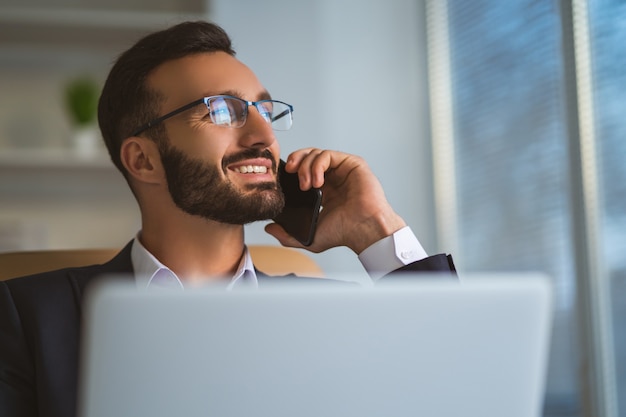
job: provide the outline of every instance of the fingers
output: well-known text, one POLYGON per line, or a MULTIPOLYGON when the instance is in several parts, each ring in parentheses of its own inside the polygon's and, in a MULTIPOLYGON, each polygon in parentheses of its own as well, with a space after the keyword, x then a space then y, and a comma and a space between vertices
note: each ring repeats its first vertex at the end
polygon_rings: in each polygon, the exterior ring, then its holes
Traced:
POLYGON ((307 190, 312 187, 319 188, 324 184, 324 174, 328 167, 329 159, 328 153, 323 150, 312 148, 297 151, 289 155, 287 163, 289 168, 298 173, 300 186, 301 190, 307 190))
POLYGON ((312 187, 316 188, 320 188, 324 185, 326 172, 339 166, 349 155, 341 152, 317 149, 318 148, 307 148, 293 152, 288 156, 286 168, 288 172, 297 172, 299 176, 300 188, 303 190, 307 190, 312 187))

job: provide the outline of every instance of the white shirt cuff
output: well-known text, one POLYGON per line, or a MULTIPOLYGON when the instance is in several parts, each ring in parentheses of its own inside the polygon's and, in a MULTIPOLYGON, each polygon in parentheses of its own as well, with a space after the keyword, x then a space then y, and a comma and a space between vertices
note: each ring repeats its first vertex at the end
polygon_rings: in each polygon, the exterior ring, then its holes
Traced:
POLYGON ((376 242, 361 252, 358 257, 360 261, 372 279, 376 280, 389 273, 410 263, 429 257, 410 228, 406 226, 391 235, 376 242))

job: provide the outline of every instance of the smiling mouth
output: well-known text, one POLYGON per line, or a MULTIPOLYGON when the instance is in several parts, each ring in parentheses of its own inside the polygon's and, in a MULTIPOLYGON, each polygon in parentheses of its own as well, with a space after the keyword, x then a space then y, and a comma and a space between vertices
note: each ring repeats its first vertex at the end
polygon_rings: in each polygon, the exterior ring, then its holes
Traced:
POLYGON ((235 172, 243 174, 263 174, 267 173, 268 170, 266 166, 252 165, 246 165, 242 166, 234 167, 231 169, 235 172))

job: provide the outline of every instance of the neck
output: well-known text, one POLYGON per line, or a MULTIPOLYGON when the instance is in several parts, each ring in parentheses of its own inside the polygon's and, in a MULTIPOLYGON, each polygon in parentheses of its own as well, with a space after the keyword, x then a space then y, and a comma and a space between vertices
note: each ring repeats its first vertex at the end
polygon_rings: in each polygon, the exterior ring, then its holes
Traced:
POLYGON ((197 216, 181 213, 176 216, 169 215, 166 220, 150 218, 144 215, 142 223, 142 230, 139 238, 144 247, 162 263, 169 268, 183 281, 195 281, 220 278, 233 275, 236 271, 242 257, 244 249, 244 230, 242 225, 230 225, 203 219, 197 216))

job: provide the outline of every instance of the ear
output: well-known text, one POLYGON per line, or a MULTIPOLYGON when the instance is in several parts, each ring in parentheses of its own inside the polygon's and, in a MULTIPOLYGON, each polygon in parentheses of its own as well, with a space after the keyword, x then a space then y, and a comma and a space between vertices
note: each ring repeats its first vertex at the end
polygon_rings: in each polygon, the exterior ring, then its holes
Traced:
POLYGON ((121 161, 131 177, 140 182, 156 184, 162 182, 164 177, 160 157, 156 143, 152 140, 140 137, 129 137, 123 141, 120 151, 120 155, 121 161))

